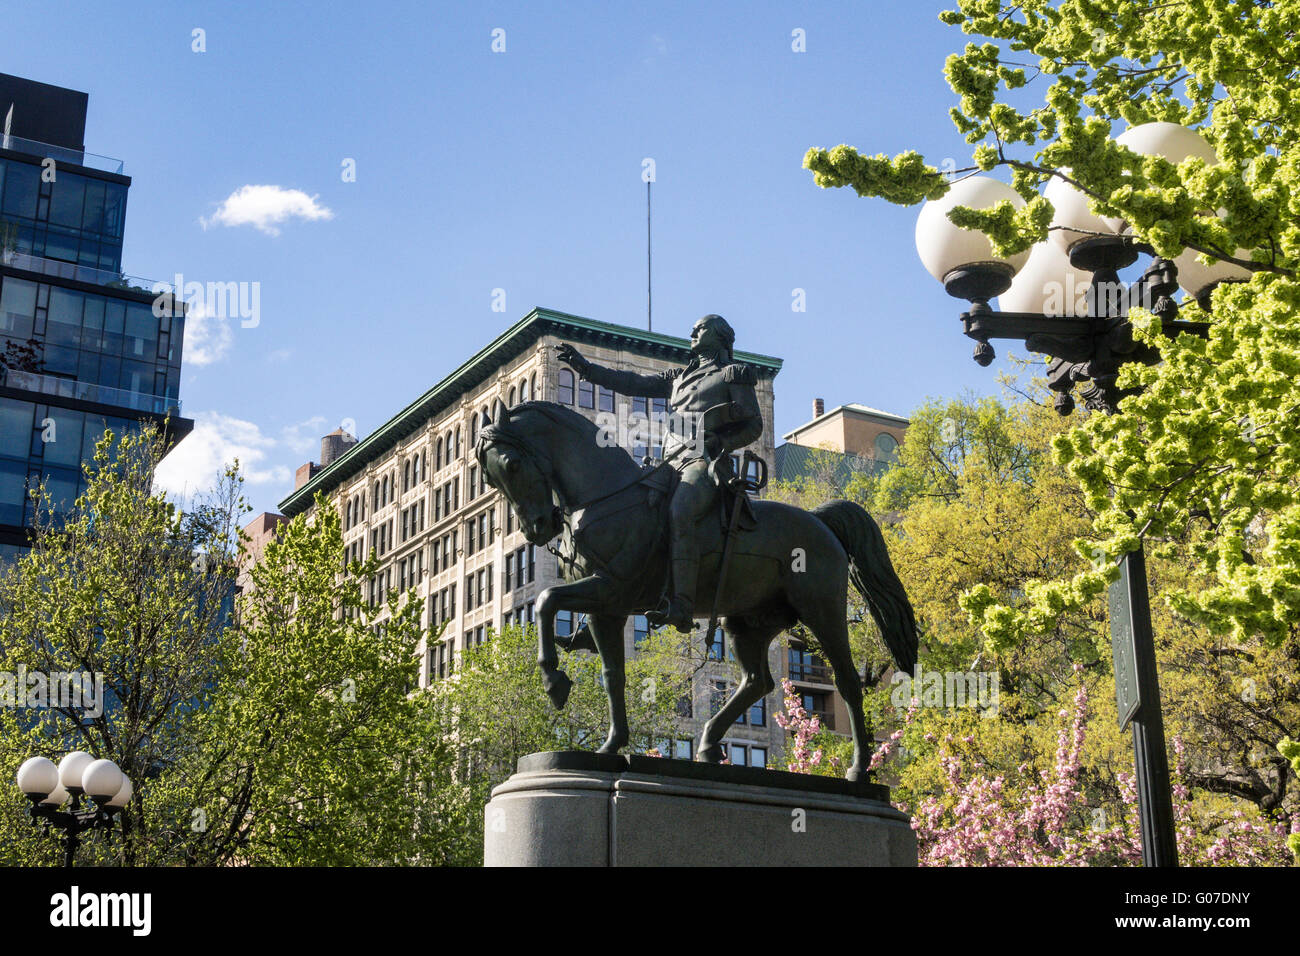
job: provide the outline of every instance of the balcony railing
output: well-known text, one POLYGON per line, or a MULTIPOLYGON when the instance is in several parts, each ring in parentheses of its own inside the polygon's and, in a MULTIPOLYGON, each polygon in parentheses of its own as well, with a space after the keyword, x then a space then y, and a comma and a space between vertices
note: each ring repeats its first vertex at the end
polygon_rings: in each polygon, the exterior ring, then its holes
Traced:
POLYGON ((54 145, 11 135, 0 137, 0 147, 7 149, 38 156, 52 158, 56 161, 112 173, 122 175, 125 164, 120 160, 84 151, 54 145))
POLYGON ((0 365, 0 385, 59 397, 92 402, 154 414, 180 416, 181 402, 177 399, 104 386, 37 373, 4 368, 0 365))
POLYGON ((825 665, 801 664, 792 663, 789 668, 791 681, 807 683, 828 684, 833 684, 833 676, 830 668, 825 665))
POLYGON ((112 288, 155 294, 163 292, 174 292, 173 283, 151 280, 108 270, 104 270, 75 263, 7 250, 0 254, 0 260, 5 266, 48 276, 112 288))

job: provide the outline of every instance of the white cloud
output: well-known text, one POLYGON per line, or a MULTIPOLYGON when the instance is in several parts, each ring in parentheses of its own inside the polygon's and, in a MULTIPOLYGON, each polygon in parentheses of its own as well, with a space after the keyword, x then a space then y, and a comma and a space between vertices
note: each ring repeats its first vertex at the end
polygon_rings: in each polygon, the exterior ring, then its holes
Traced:
POLYGON ((203 300, 199 298, 187 305, 184 339, 184 360, 187 365, 201 366, 211 364, 224 358, 232 345, 233 337, 229 319, 223 316, 209 314, 203 300))
POLYGON ((287 487, 291 485, 293 474, 288 466, 269 463, 268 458, 277 448, 276 440, 263 434, 256 424, 209 411, 196 414, 194 430, 177 445, 160 464, 155 475, 155 488, 185 499, 214 487, 224 467, 237 458, 246 482, 250 485, 272 484, 287 487))
POLYGON ((213 225, 236 226, 251 225, 266 234, 273 236, 279 235, 279 225, 294 217, 309 220, 327 220, 333 218, 333 212, 317 202, 318 196, 309 196, 301 190, 272 185, 243 185, 220 204, 212 218, 199 217, 204 230, 213 225))

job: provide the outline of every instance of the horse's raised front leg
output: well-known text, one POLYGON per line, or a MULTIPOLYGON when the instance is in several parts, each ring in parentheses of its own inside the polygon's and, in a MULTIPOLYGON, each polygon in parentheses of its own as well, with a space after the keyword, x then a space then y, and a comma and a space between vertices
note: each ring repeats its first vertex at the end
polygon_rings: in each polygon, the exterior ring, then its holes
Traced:
POLYGON ((537 597, 535 608, 538 631, 538 661, 545 691, 556 709, 563 708, 570 694, 572 682, 565 672, 559 668, 554 624, 556 612, 566 610, 590 614, 600 610, 607 582, 598 575, 593 575, 574 582, 554 585, 543 590, 537 597))
POLYGON ((602 661, 602 675, 609 703, 610 728, 606 741, 599 749, 599 753, 616 753, 629 741, 629 730, 627 722, 625 692, 624 630, 627 619, 626 615, 597 615, 590 618, 591 632, 602 661))

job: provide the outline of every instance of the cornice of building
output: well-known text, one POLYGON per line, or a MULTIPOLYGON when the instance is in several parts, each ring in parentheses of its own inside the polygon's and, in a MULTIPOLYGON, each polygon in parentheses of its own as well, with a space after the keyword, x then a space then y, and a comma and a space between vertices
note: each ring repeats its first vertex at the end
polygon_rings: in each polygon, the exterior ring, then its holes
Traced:
MULTIPOLYGON (((289 517, 308 510, 317 491, 328 492, 359 473, 439 413, 459 402, 463 406, 468 405, 468 393, 493 375, 500 367, 524 352, 545 335, 555 335, 570 341, 615 347, 647 356, 686 363, 691 353, 688 339, 614 324, 537 307, 411 403, 280 502, 280 510, 289 517)), ((754 366, 762 378, 772 379, 783 366, 780 358, 737 350, 735 360, 754 366)))

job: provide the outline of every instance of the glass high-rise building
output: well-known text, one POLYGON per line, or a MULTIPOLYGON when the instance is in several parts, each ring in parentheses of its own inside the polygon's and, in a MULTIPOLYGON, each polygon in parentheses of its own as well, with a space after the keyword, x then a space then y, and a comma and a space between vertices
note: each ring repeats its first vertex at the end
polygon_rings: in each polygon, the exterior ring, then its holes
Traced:
POLYGON ((27 490, 44 480, 57 510, 69 508, 84 486, 81 463, 91 458, 105 427, 119 433, 156 421, 173 445, 191 431, 194 422, 180 417, 179 387, 184 321, 182 309, 155 309, 155 284, 122 273, 122 254, 127 197, 131 182, 121 162, 85 151, 86 94, 0 73, 0 116, 4 124, 0 147, 0 563, 25 547, 35 514, 27 490))

